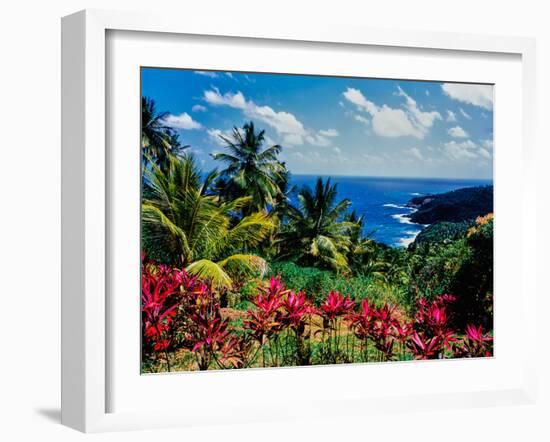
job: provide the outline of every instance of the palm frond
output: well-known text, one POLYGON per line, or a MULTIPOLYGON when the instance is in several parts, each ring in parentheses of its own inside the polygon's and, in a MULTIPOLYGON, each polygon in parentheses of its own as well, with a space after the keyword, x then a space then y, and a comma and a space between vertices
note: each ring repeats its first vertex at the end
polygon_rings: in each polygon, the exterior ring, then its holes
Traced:
POLYGON ((192 254, 186 234, 180 227, 175 224, 158 208, 150 204, 146 203, 142 205, 142 222, 145 229, 151 227, 153 228, 148 229, 148 235, 150 239, 158 243, 160 247, 165 246, 167 241, 172 240, 181 250, 181 255, 185 257, 185 259, 192 259, 192 254))
POLYGON ((256 255, 235 254, 217 263, 222 267, 229 274, 236 277, 240 277, 244 276, 249 277, 255 276, 264 277, 268 269, 267 262, 262 258, 256 255))
POLYGON ((233 284, 232 280, 222 267, 218 264, 208 259, 202 259, 197 261, 196 261, 186 267, 186 271, 190 274, 195 275, 202 279, 209 281, 213 288, 219 289, 224 288, 231 288, 233 284))
POLYGON ((248 248, 256 246, 269 235, 272 230, 276 228, 276 221, 273 216, 263 212, 257 212, 243 218, 240 222, 228 231, 226 239, 227 247, 232 247, 241 248, 246 247, 248 248))

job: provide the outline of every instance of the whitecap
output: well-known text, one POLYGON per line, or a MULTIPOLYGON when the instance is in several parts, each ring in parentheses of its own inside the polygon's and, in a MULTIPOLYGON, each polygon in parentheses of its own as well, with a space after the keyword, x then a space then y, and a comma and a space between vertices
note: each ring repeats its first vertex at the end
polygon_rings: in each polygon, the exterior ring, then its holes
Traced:
POLYGON ((403 205, 396 204, 390 203, 386 204, 383 204, 384 208, 385 207, 400 209, 413 210, 413 208, 403 205))
POLYGON ((393 218, 396 219, 401 223, 406 224, 415 224, 408 217, 409 214, 395 214, 390 216, 393 218))
POLYGON ((421 231, 422 230, 417 230, 419 231, 406 231, 405 233, 409 235, 410 236, 400 238, 396 244, 398 246, 404 247, 408 247, 411 243, 413 243, 416 238, 421 231))

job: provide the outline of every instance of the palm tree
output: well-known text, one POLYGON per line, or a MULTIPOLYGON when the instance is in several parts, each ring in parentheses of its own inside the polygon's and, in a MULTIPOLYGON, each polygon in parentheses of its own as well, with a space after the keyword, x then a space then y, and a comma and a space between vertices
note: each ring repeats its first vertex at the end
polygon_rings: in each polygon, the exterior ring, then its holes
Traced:
POLYGON ((314 192, 307 186, 302 187, 298 194, 298 208, 293 207, 289 214, 289 221, 282 235, 282 243, 285 250, 282 256, 293 256, 303 263, 310 265, 320 264, 331 268, 337 271, 349 271, 349 264, 346 256, 350 248, 350 234, 354 227, 354 223, 341 220, 344 213, 351 204, 347 198, 336 203, 337 191, 337 185, 330 182, 330 178, 323 183, 323 179, 318 177, 314 192))
POLYGON ((278 181, 285 169, 284 165, 278 161, 277 156, 281 151, 281 146, 276 145, 263 149, 265 138, 265 130, 256 132, 252 121, 243 126, 242 130, 236 127, 233 128, 232 136, 228 138, 223 135, 219 137, 226 143, 227 152, 212 154, 213 158, 224 162, 228 166, 220 173, 227 180, 224 187, 230 199, 250 195, 252 199, 252 203, 247 210, 265 210, 269 204, 273 204, 275 198, 280 192, 278 181))
POLYGON ((267 237, 275 226, 271 216, 264 212, 254 212, 236 222, 233 218, 235 213, 250 204, 251 197, 242 197, 229 202, 221 201, 219 196, 212 194, 209 190, 210 185, 217 175, 217 171, 211 172, 203 181, 192 155, 184 155, 181 159, 169 158, 169 169, 165 172, 155 165, 145 171, 142 217, 143 247, 148 254, 160 254, 164 261, 187 269, 187 271, 209 281, 216 287, 231 287, 235 278, 265 273, 267 265, 263 259, 247 252, 267 237))
POLYGON ((354 209, 351 213, 347 213, 344 217, 344 220, 350 224, 349 235, 350 244, 347 258, 350 266, 355 272, 363 266, 364 262, 368 260, 370 256, 376 249, 374 241, 363 235, 364 221, 364 215, 359 216, 354 209))
POLYGON ((167 169, 170 155, 176 155, 189 146, 184 146, 179 142, 178 135, 172 127, 165 125, 165 119, 169 113, 165 112, 157 113, 154 100, 146 97, 142 97, 142 105, 141 112, 142 116, 141 129, 142 161, 144 165, 149 161, 153 162, 163 170, 167 169))

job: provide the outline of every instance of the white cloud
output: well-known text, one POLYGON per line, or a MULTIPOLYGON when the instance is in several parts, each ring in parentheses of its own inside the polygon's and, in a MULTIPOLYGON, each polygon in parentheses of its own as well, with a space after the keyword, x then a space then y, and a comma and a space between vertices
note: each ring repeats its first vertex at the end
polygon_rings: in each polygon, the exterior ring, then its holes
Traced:
POLYGON ((341 155, 342 152, 340 148, 335 146, 334 148, 333 146, 333 150, 337 155, 341 155))
POLYGON ((193 120, 191 116, 185 112, 179 115, 175 115, 169 114, 164 119, 164 123, 169 126, 175 129, 179 129, 190 130, 203 128, 201 124, 193 120))
POLYGON ((319 133, 321 136, 330 137, 335 137, 339 135, 338 131, 335 129, 329 128, 331 129, 324 130, 320 130, 319 133))
POLYGON ((398 90, 398 95, 404 97, 406 100, 406 106, 416 121, 419 126, 426 128, 430 128, 433 124, 436 119, 442 120, 442 118, 439 112, 435 111, 423 112, 418 106, 415 100, 403 91, 401 87, 397 86, 398 90))
POLYGON ((206 107, 199 104, 197 104, 193 106, 192 109, 193 112, 203 112, 207 111, 207 109, 206 107))
POLYGON ((459 126, 456 126, 449 129, 448 130, 448 134, 453 137, 456 138, 467 138, 468 134, 464 129, 459 126))
MULTIPOLYGON (((232 140, 234 131, 232 130, 222 130, 215 128, 211 128, 207 130, 207 133, 214 143, 219 146, 223 147, 227 146, 227 142, 222 139, 222 137, 232 140)), ((244 136, 244 132, 242 128, 237 128, 241 135, 244 136)), ((266 139, 267 141, 267 136, 266 139)))
POLYGON ((482 156, 487 159, 489 159, 492 157, 493 147, 493 140, 489 139, 487 139, 481 141, 481 146, 479 151, 481 156, 482 156))
POLYGON ((214 90, 209 90, 204 92, 204 97, 205 101, 212 105, 223 106, 228 106, 234 108, 241 109, 245 109, 246 105, 246 101, 243 94, 239 91, 233 94, 229 92, 222 95, 218 89, 214 88, 214 90))
POLYGON ((290 144, 303 144, 303 138, 307 133, 302 123, 291 113, 283 111, 274 111, 270 106, 258 106, 251 101, 248 101, 245 110, 245 114, 250 118, 262 121, 275 129, 278 133, 282 135, 284 140, 290 144))
POLYGON ((441 86, 443 91, 443 92, 451 98, 459 101, 481 107, 488 110, 492 110, 493 106, 493 90, 492 86, 488 85, 460 84, 458 83, 445 83, 441 86))
POLYGON ((369 125, 370 124, 370 120, 369 122, 368 118, 361 116, 363 115, 355 114, 354 117, 354 119, 365 124, 365 125, 369 125))
POLYGON ((258 120, 273 128, 282 139, 284 143, 292 145, 300 145, 304 143, 304 139, 309 136, 315 142, 323 144, 324 140, 319 138, 319 135, 311 134, 306 130, 301 122, 291 113, 284 111, 276 111, 272 108, 268 106, 260 106, 251 100, 247 100, 240 91, 234 93, 228 92, 222 95, 218 89, 204 91, 204 98, 209 104, 220 106, 228 106, 233 108, 242 110, 247 117, 253 120, 258 120))
POLYGON ((490 159, 491 157, 491 155, 489 151, 482 147, 482 148, 479 149, 479 154, 483 157, 487 159, 490 159))
POLYGON ((405 152, 411 156, 412 156, 420 160, 424 159, 423 158, 422 154, 418 148, 417 147, 413 147, 411 148, 406 150, 405 152))
POLYGON ((410 121, 406 113, 401 109, 394 109, 384 105, 381 110, 374 115, 372 121, 372 125, 375 133, 381 136, 394 138, 404 136, 412 136, 420 139, 424 137, 424 133, 410 121))
POLYGON ((222 136, 226 137, 226 138, 231 136, 231 133, 222 131, 219 129, 212 128, 207 130, 207 133, 214 143, 221 147, 226 146, 227 143, 221 138, 222 136))
MULTIPOLYGON (((404 106, 405 110, 394 108, 384 105, 380 107, 366 98, 359 90, 352 88, 347 88, 343 95, 347 100, 355 105, 358 110, 366 112, 372 117, 372 125, 375 133, 381 136, 388 137, 412 136, 418 138, 424 138, 430 128, 437 119, 442 119, 441 115, 436 111, 425 112, 421 110, 415 101, 398 86, 398 90, 397 95, 405 98, 406 102, 404 106)), ((364 117, 356 114, 354 117, 357 121, 368 124, 368 120, 364 117)))
POLYGON ((456 114, 453 112, 449 110, 447 110, 447 116, 446 121, 449 122, 455 122, 457 121, 456 114))
POLYGON ((376 114, 379 110, 377 106, 372 102, 367 99, 362 93, 362 92, 357 89, 352 88, 348 88, 343 94, 346 99, 350 102, 356 105, 359 109, 367 112, 372 115, 376 114))
POLYGON ((492 155, 493 142, 489 139, 480 141, 480 145, 468 139, 460 142, 453 140, 443 144, 443 151, 448 157, 454 160, 476 160, 483 162, 491 159, 492 155))
POLYGON ((194 71, 195 74, 205 76, 212 78, 217 78, 218 76, 218 74, 214 72, 210 71, 194 71))
POLYGON ((445 152, 450 158, 455 160, 470 159, 475 159, 478 155, 476 150, 477 146, 471 140, 467 140, 462 142, 457 142, 453 140, 446 143, 444 143, 443 147, 445 152))
POLYGON ((308 143, 317 146, 327 146, 331 144, 331 141, 327 138, 321 135, 317 134, 312 134, 314 135, 307 135, 305 138, 308 143))
POLYGON ((267 135, 265 135, 264 138, 265 144, 270 147, 279 144, 277 142, 267 135))
POLYGON ((459 110, 463 117, 469 120, 471 120, 471 116, 465 111, 461 108, 459 110))
POLYGON ((293 146, 298 145, 300 145, 304 144, 304 140, 302 135, 289 133, 283 135, 283 143, 286 144, 293 146))

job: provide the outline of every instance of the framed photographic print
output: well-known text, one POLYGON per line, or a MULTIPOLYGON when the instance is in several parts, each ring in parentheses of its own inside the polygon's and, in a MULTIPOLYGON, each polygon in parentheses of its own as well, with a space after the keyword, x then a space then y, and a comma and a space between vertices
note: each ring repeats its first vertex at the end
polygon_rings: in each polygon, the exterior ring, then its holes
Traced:
POLYGON ((530 205, 532 151, 530 129, 534 90, 533 43, 527 39, 349 29, 248 29, 245 33, 229 24, 195 22, 184 27, 169 18, 86 10, 63 19, 63 423, 84 431, 248 421, 323 414, 331 412, 360 414, 409 406, 432 408, 531 401, 534 375, 528 356, 535 324, 523 309, 534 297, 527 250, 534 245, 534 205, 530 205), (513 330, 519 323, 525 332, 522 338, 513 330))

